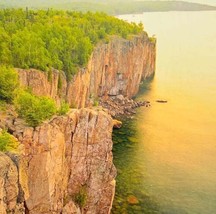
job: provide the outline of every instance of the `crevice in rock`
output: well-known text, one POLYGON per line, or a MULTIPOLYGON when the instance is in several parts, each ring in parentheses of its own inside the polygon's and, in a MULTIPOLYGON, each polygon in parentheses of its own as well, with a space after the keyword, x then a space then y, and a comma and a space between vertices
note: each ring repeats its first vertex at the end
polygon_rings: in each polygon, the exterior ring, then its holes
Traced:
POLYGON ((29 214, 30 212, 27 206, 26 201, 24 201, 25 214, 29 214))
MULTIPOLYGON (((7 170, 3 177, 4 179, 3 189, 5 192, 5 198, 4 196, 3 200, 6 205, 6 206, 8 210, 8 206, 7 201, 8 203, 7 197, 8 193, 7 190, 7 186, 6 186, 8 179, 8 172, 7 170)), ((9 163, 8 166, 5 168, 9 168, 9 163)))
POLYGON ((13 135, 14 131, 11 127, 8 127, 7 130, 8 133, 12 135, 13 135))
MULTIPOLYGON (((74 129, 71 133, 70 139, 71 147, 71 152, 70 155, 71 153, 70 157, 69 162, 70 166, 71 164, 73 153, 74 136, 76 132, 78 122, 77 121, 78 120, 76 117, 76 121, 73 121, 75 122, 74 127, 74 129)), ((68 175, 68 182, 70 180, 72 171, 71 170, 70 168, 68 175)))
POLYGON ((16 198, 17 203, 23 203, 24 199, 24 192, 20 183, 20 178, 19 163, 19 157, 10 153, 6 153, 6 154, 12 161, 15 165, 17 169, 18 177, 17 184, 18 188, 18 192, 17 199, 16 198))

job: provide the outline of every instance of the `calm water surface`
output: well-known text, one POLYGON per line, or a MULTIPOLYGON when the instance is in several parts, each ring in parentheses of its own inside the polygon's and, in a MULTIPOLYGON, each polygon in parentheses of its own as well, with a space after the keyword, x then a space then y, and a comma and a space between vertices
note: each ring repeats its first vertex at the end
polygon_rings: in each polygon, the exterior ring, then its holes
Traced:
POLYGON ((150 35, 155 34, 157 38, 157 67, 155 77, 144 84, 137 99, 151 101, 151 107, 147 108, 143 107, 139 109, 134 119, 126 121, 122 129, 114 133, 114 142, 118 142, 114 146, 114 160, 118 170, 116 195, 112 213, 145 213, 182 214, 216 214, 216 26, 216 12, 165 12, 163 13, 149 13, 138 15, 124 15, 119 18, 135 22, 143 21, 145 29, 150 35), (128 198, 131 194, 139 200, 138 204, 132 205, 128 203, 128 198), (154 102, 158 99, 168 100, 165 104, 154 102))

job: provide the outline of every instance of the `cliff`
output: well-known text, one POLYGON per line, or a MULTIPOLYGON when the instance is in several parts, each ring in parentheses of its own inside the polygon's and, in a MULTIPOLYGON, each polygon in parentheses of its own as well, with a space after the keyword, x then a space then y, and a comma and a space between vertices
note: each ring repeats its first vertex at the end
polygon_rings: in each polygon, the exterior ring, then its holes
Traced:
POLYGON ((0 213, 19 213, 39 214, 52 213, 63 213, 67 214, 72 213, 110 213, 115 190, 115 179, 116 171, 112 161, 112 118, 102 111, 97 111, 84 109, 73 110, 65 116, 54 117, 51 121, 44 123, 35 129, 30 127, 26 127, 20 119, 13 119, 13 123, 9 122, 12 120, 6 120, 5 126, 20 142, 22 146, 22 152, 19 156, 0 154, 1 167, 0 168, 0 183, 1 187, 0 196, 0 213))
POLYGON ((57 104, 62 99, 66 99, 72 107, 79 107, 77 108, 88 106, 91 100, 106 95, 115 96, 121 94, 129 98, 135 95, 138 91, 140 82, 153 74, 155 70, 155 59, 156 53, 155 46, 155 42, 148 37, 145 32, 138 36, 133 36, 129 41, 118 37, 113 37, 108 44, 99 44, 94 50, 87 66, 83 68, 75 75, 71 81, 67 82, 63 72, 54 70, 49 78, 47 73, 41 72, 34 69, 26 70, 22 69, 18 69, 20 80, 23 85, 31 88, 34 93, 38 95, 44 95, 49 96, 56 100, 57 104))
POLYGON ((95 98, 108 96, 115 97, 123 96, 130 98, 138 92, 140 81, 154 74, 155 66, 155 42, 148 38, 147 34, 143 33, 142 35, 134 36, 129 40, 114 37, 109 44, 99 44, 93 52, 87 66, 78 72, 71 81, 67 81, 63 72, 54 70, 50 73, 43 72, 33 69, 28 70, 18 69, 21 85, 30 88, 34 94, 52 97, 58 104, 64 99, 68 101, 72 107, 77 107, 81 109, 72 110, 65 116, 57 116, 35 128, 29 127, 12 112, 0 117, 0 127, 6 129, 19 140, 21 152, 19 155, 6 154, 0 153, 0 214, 10 213, 45 214, 58 213, 67 214, 71 213, 104 214, 110 213, 115 190, 115 181, 116 171, 112 159, 112 136, 113 120, 108 114, 101 110, 86 109, 81 107, 91 106, 95 98))

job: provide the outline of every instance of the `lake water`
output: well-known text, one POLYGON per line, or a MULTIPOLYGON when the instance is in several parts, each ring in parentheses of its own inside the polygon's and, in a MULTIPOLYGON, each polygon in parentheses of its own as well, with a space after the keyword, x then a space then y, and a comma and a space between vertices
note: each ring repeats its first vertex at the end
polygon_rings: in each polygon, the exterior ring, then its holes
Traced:
POLYGON ((151 101, 151 107, 142 107, 138 109, 135 117, 131 120, 126 120, 122 129, 114 132, 114 161, 118 170, 116 195, 113 206, 112 213, 138 213, 189 214, 216 214, 216 26, 216 11, 208 12, 177 12, 147 13, 138 15, 123 15, 118 18, 139 23, 141 21, 149 35, 155 34, 157 38, 157 67, 155 77, 144 84, 137 99, 151 101), (134 196, 138 199, 133 205, 127 202, 134 196), (156 103, 158 99, 167 100, 167 103, 156 103))

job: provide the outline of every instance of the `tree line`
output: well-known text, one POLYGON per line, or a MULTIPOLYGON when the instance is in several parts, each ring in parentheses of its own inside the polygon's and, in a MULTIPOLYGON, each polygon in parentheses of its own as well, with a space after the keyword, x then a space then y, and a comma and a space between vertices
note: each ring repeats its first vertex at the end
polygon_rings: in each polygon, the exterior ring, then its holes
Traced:
MULTIPOLYGON (((64 71, 69 80, 77 71, 77 68, 85 66, 89 59, 95 45, 101 41, 108 42, 111 35, 117 35, 126 38, 131 34, 137 34, 143 30, 143 25, 130 24, 116 18, 107 15, 103 13, 93 13, 89 12, 85 13, 53 10, 30 10, 26 9, 6 9, 0 10, 0 112, 6 111, 8 105, 14 105, 15 109, 19 116, 25 120, 28 125, 35 127, 41 124, 44 120, 49 119, 55 114, 62 115, 68 112, 70 106, 63 101, 60 106, 56 106, 55 102, 51 98, 35 96, 29 89, 24 89, 19 86, 18 74, 13 67, 28 69, 29 68, 35 68, 43 71, 47 71, 49 75, 53 68, 64 71)), ((11 150, 12 146, 15 141, 7 134, 6 130, 0 133, 0 137, 2 142, 0 146, 0 151, 4 151, 11 150)))
POLYGON ((95 13, 89 12, 85 13, 66 11, 59 11, 50 9, 46 10, 30 10, 26 9, 4 9, 0 10, 0 63, 3 64, 21 68, 34 68, 46 71, 52 68, 63 70, 68 78, 70 79, 72 75, 76 73, 78 67, 86 65, 95 45, 101 40, 108 41, 110 35, 117 35, 126 38, 131 34, 136 34, 143 31, 143 26, 132 23, 128 23, 100 12, 95 13))

